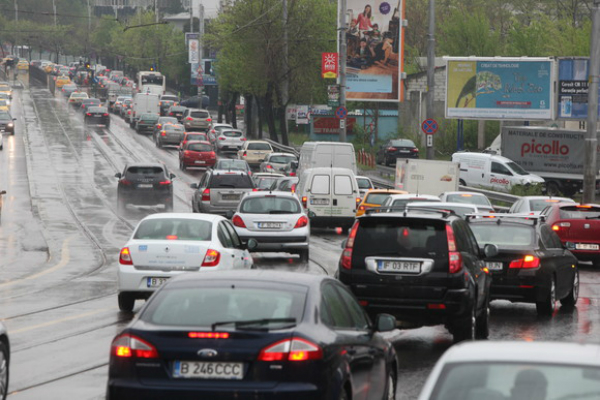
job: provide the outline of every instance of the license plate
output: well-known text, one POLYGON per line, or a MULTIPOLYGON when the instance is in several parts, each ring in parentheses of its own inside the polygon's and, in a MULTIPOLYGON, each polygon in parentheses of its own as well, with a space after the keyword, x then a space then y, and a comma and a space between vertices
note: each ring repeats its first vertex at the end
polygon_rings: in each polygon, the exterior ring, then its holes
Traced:
POLYGON ((595 244, 591 244, 577 243, 575 246, 576 249, 581 250, 599 250, 599 245, 595 244))
POLYGON ((261 229, 279 229, 283 226, 282 225, 281 223, 271 222, 262 222, 264 223, 259 223, 258 226, 261 229))
POLYGON ((140 184, 139 183, 138 188, 151 188, 154 186, 151 184, 140 184))
POLYGON ((408 150, 400 150, 400 153, 407 153, 410 151, 408 150))
POLYGON ((103 115, 101 114, 94 114, 94 117, 100 117, 103 115))
POLYGON ((154 288, 159 287, 165 283, 170 278, 164 277, 148 277, 147 280, 147 287, 150 288, 154 288))
POLYGON ((502 262, 486 262, 485 265, 490 271, 500 271, 503 269, 503 265, 502 262))
POLYGON ((176 378, 189 378, 212 379, 241 380, 243 377, 243 363, 225 362, 208 362, 186 361, 175 361, 173 365, 173 376, 176 378))
POLYGON ((197 164, 206 164, 206 163, 205 161, 197 160, 194 162, 197 164))
POLYGON ((405 261, 378 261, 378 271, 383 272, 417 273, 421 273, 421 262, 405 261))
POLYGON ((239 195, 237 194, 223 194, 222 197, 223 200, 239 200, 239 195))
POLYGON ((315 199, 311 199, 310 202, 311 205, 329 205, 329 199, 321 199, 317 198, 315 199))

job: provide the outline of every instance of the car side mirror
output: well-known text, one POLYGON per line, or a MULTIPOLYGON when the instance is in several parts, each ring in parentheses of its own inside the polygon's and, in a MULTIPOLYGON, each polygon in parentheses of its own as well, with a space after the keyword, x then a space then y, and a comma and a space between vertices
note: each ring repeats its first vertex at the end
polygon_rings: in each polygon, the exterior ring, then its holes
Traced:
POLYGON ((190 188, 194 189, 198 189, 198 185, 197 183, 193 183, 189 185, 190 187, 190 188))
POLYGON ((493 244, 486 244, 484 247, 484 254, 486 258, 489 258, 497 256, 499 254, 499 250, 497 245, 493 244))
POLYGON ((378 314, 376 317, 375 329, 379 332, 388 332, 394 330, 396 327, 396 318, 389 314, 378 314))
POLYGON ((233 217, 234 213, 232 210, 227 210, 226 214, 225 215, 227 219, 231 219, 233 217))
POLYGON ((172 179, 176 178, 176 175, 172 173, 170 173, 170 179, 172 179))
POLYGON ((258 243, 255 238, 250 238, 246 244, 246 249, 252 252, 253 251, 255 251, 258 247, 258 243))
POLYGON ((114 176, 117 178, 121 178, 122 176, 122 174, 120 173, 116 173, 114 176))

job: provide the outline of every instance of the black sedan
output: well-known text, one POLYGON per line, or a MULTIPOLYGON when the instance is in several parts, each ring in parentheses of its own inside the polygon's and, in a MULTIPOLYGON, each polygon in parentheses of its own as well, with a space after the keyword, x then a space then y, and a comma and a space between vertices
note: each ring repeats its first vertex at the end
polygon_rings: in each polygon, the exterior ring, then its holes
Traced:
POLYGON ((91 98, 87 99, 82 99, 80 107, 80 111, 85 114, 89 108, 90 107, 98 107, 102 105, 102 104, 101 100, 94 98, 91 98))
POLYGON ((221 271, 180 275, 170 280, 155 293, 140 312, 138 317, 113 340, 110 355, 107 400, 162 399, 194 400, 201 399, 332 399, 394 399, 397 374, 397 360, 393 346, 377 332, 393 330, 396 320, 390 315, 379 315, 374 327, 353 295, 338 281, 325 276, 271 271, 221 271))
POLYGON ((90 106, 87 110, 84 116, 84 123, 88 125, 103 125, 108 128, 110 125, 110 118, 108 110, 106 107, 90 106))
POLYGON ((419 150, 413 141, 408 139, 392 139, 380 147, 377 153, 376 158, 377 163, 387 165, 396 164, 396 158, 419 158, 419 150))
POLYGON ((554 312, 556 300, 560 300, 563 306, 572 307, 577 303, 579 288, 579 276, 576 257, 563 246, 559 238, 548 225, 543 223, 543 218, 534 216, 517 217, 511 216, 495 216, 491 218, 469 219, 470 226, 480 246, 487 244, 496 244, 499 249, 499 255, 485 259, 486 267, 492 275, 491 299, 502 299, 518 302, 536 303, 538 314, 549 316, 554 312))
POLYGON ((14 128, 14 121, 16 121, 16 119, 11 116, 9 112, 5 111, 0 111, 0 131, 10 132, 8 133, 14 134, 15 129, 14 128))

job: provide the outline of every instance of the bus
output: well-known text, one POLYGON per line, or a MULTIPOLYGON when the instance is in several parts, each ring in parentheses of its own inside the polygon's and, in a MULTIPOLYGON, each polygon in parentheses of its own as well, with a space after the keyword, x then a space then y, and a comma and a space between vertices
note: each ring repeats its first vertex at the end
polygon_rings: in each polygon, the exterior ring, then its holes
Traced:
POLYGON ((139 93, 149 92, 154 93, 161 95, 164 94, 166 87, 166 80, 164 76, 159 72, 155 71, 141 71, 137 73, 137 88, 139 93), (160 86, 160 89, 156 88, 160 86))

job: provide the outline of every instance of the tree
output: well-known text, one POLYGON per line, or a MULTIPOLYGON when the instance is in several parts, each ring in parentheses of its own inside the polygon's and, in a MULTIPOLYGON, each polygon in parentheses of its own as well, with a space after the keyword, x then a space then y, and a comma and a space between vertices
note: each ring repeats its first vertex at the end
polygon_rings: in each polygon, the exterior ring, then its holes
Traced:
POLYGON ((444 22, 440 24, 438 38, 439 38, 438 45, 441 54, 453 56, 463 56, 467 55, 482 56, 498 56, 502 48, 499 32, 492 30, 488 19, 482 10, 469 10, 461 8, 456 8, 451 11, 448 17, 444 22))

